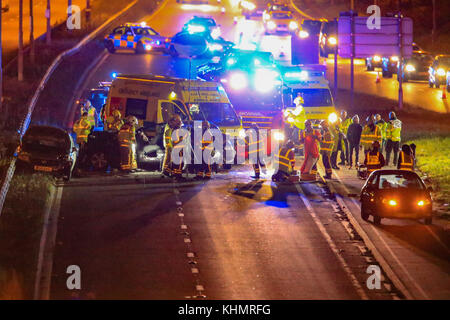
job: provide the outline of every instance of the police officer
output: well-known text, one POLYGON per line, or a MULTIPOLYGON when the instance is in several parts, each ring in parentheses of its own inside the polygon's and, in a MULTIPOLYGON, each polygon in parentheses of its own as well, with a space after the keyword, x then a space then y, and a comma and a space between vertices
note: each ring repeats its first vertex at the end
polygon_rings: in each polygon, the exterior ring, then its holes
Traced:
POLYGON ((289 175, 294 172, 295 160, 295 155, 293 149, 295 145, 291 140, 288 140, 283 148, 280 149, 278 154, 275 160, 275 164, 277 165, 277 169, 276 173, 272 177, 272 181, 282 181, 286 180, 289 175))
POLYGON ((252 123, 250 133, 245 139, 245 144, 247 149, 249 161, 252 165, 254 170, 254 176, 251 177, 258 180, 260 176, 261 169, 265 168, 265 165, 263 159, 261 159, 261 153, 266 151, 263 138, 260 131, 258 126, 256 123, 252 123))
POLYGON ((120 129, 118 133, 118 138, 120 150, 120 170, 129 172, 137 169, 136 152, 136 137, 135 135, 138 122, 137 118, 133 116, 128 116, 124 125, 120 129))
POLYGON ((331 153, 333 149, 334 140, 328 126, 328 122, 324 119, 321 123, 322 131, 322 139, 320 143, 320 152, 322 156, 322 162, 325 168, 326 175, 325 176, 326 179, 331 179, 332 173, 332 168, 330 163, 330 159, 331 153))
POLYGON ((389 165, 391 152, 393 151, 394 155, 394 166, 397 162, 399 149, 401 138, 402 123, 396 116, 395 112, 390 112, 389 117, 389 122, 386 129, 386 140, 387 138, 386 147, 386 165, 389 165))
POLYGON ((98 115, 96 109, 95 109, 90 101, 91 100, 86 100, 83 104, 80 111, 80 114, 84 114, 82 113, 87 112, 88 116, 88 120, 93 128, 97 126, 97 119, 98 115))

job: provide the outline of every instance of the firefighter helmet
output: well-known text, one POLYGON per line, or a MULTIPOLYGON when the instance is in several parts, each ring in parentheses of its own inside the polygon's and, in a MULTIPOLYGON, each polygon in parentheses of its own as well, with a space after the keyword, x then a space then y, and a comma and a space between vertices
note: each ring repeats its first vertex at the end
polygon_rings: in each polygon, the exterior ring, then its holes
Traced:
POLYGON ((138 125, 138 121, 136 117, 131 115, 126 118, 127 123, 129 123, 131 125, 136 126, 138 125))
POLYGON ((112 114, 114 118, 121 118, 121 112, 118 110, 114 110, 112 114))

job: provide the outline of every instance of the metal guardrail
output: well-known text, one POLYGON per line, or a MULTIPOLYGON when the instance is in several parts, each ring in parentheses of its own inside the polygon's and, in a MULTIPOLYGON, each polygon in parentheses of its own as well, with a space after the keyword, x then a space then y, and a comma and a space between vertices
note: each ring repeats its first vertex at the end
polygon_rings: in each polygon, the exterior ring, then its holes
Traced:
MULTIPOLYGON (((27 113, 22 122, 18 131, 20 138, 22 138, 28 128, 29 124, 30 124, 33 111, 42 91, 44 90, 45 86, 55 70, 64 58, 68 57, 77 52, 84 46, 96 37, 101 32, 113 21, 136 4, 139 0, 135 0, 106 21, 100 26, 84 38, 74 47, 59 54, 50 66, 41 80, 29 104, 27 113)), ((0 190, 0 217, 2 212, 4 203, 9 189, 10 183, 14 174, 16 163, 16 153, 9 166, 5 176, 5 180, 4 180, 0 190)))

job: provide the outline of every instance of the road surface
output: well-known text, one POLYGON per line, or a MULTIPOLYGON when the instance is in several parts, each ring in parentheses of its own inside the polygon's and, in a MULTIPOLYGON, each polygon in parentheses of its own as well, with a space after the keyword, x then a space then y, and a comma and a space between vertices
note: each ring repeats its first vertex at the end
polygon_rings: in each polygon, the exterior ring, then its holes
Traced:
MULTIPOLYGON (((377 227, 365 222, 360 224, 395 274, 383 273, 381 289, 369 290, 367 268, 380 263, 355 229, 349 223, 348 213, 359 222, 357 205, 347 195, 358 190, 358 182, 352 173, 340 173, 344 182, 334 181, 334 187, 351 210, 345 213, 326 187, 319 183, 277 185, 270 181, 270 171, 259 181, 251 180, 249 166, 236 166, 229 172, 221 172, 208 182, 189 181, 177 184, 160 178, 158 173, 136 173, 128 175, 89 175, 59 186, 52 210, 57 222, 56 242, 49 256, 51 269, 44 266, 42 288, 49 288, 48 297, 52 299, 303 299, 394 299, 401 298, 424 299, 450 299, 448 235, 435 226, 429 227, 417 222, 388 222, 386 226, 377 227), (67 290, 67 269, 72 264, 81 268, 81 290, 67 290)), ((173 59, 163 54, 137 55, 130 53, 105 54, 89 76, 85 86, 95 86, 98 81, 108 79, 111 72, 135 73, 157 73, 186 76, 188 62, 184 59, 173 59)), ((147 15, 142 19, 163 34, 173 35, 194 12, 171 0, 165 3, 156 16, 147 15)), ((232 19, 215 11, 210 11, 226 31, 232 33, 232 19)), ((225 4, 228 13, 233 10, 225 4)))

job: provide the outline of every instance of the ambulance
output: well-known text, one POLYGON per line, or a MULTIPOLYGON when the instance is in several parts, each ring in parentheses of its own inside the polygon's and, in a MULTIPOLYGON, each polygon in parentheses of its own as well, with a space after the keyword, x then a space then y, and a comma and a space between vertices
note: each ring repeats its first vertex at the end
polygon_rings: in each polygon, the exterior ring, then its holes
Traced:
POLYGON ((292 101, 292 103, 286 103, 292 105, 295 98, 300 95, 303 99, 303 107, 305 111, 307 119, 317 122, 320 120, 328 120, 330 124, 336 122, 338 118, 333 99, 328 82, 325 78, 325 66, 316 65, 314 66, 299 66, 285 67, 282 71, 284 84, 289 89, 284 101, 292 101))
POLYGON ((223 134, 227 134, 231 136, 239 136, 243 131, 241 118, 237 114, 224 89, 220 83, 201 80, 192 80, 156 75, 126 75, 118 74, 111 84, 105 108, 105 117, 111 121, 114 110, 119 110, 123 118, 132 115, 138 119, 139 127, 149 139, 152 147, 147 145, 144 149, 137 146, 138 161, 153 162, 161 162, 164 153, 163 140, 164 127, 171 115, 178 114, 186 125, 191 126, 195 120, 202 121, 206 120, 210 122, 212 128, 219 128, 223 134), (144 151, 149 149, 151 152, 144 151))

